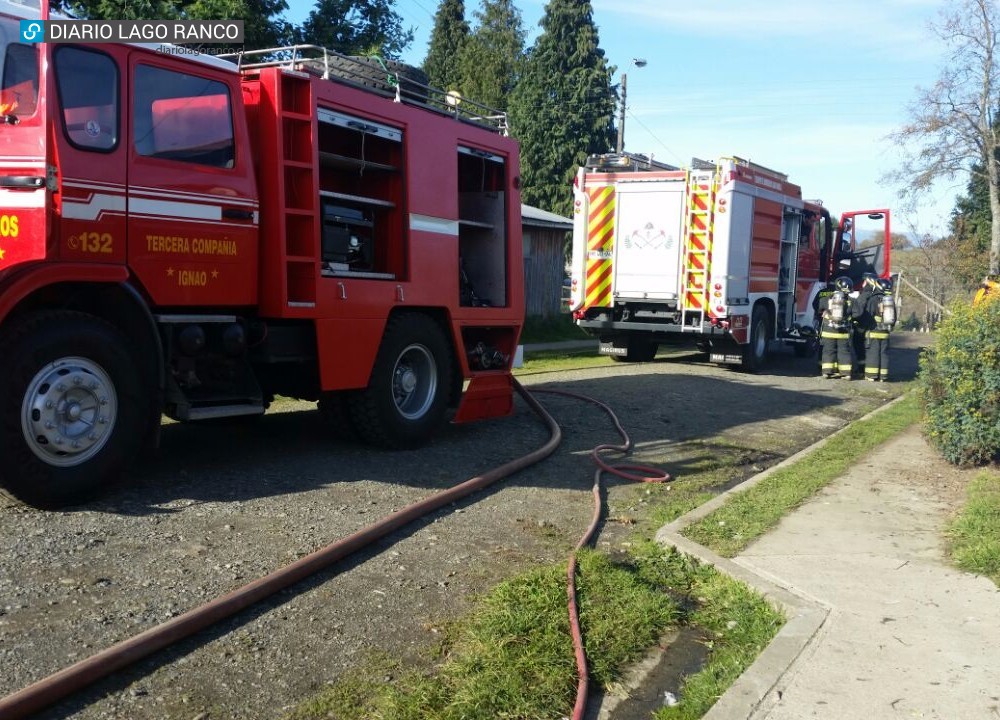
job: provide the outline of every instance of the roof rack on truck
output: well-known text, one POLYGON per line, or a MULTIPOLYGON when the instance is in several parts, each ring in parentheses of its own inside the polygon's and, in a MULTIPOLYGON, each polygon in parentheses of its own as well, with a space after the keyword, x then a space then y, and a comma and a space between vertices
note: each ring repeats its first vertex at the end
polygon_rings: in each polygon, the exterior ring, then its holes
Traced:
POLYGON ((456 119, 492 129, 505 136, 510 133, 506 113, 461 95, 456 90, 448 91, 429 85, 425 74, 418 68, 376 56, 347 56, 317 45, 303 44, 231 53, 218 56, 235 61, 240 71, 245 73, 267 67, 280 67, 287 70, 303 72, 336 82, 347 84, 391 97, 396 101, 420 106, 452 117, 456 119))

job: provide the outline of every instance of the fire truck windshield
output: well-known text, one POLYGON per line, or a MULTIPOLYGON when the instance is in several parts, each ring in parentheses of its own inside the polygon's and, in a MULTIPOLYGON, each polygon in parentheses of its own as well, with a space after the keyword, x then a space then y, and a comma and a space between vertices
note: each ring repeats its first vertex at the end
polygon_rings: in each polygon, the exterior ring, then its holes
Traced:
POLYGON ((20 37, 18 21, 12 18, 0 17, 0 116, 8 122, 33 115, 36 109, 39 83, 39 67, 37 46, 15 42, 20 37))

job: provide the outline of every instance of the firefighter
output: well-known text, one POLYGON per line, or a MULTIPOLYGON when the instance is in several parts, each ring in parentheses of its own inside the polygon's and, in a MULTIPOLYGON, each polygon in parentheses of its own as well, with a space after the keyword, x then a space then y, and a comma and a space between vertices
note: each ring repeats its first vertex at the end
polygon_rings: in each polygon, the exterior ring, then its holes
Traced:
POLYGON ((862 287, 853 302, 854 312, 852 322, 851 340, 855 359, 854 368, 855 377, 861 377, 866 366, 866 352, 868 341, 868 332, 875 326, 873 316, 869 311, 869 300, 875 293, 879 291, 877 274, 867 272, 862 275, 862 287))
POLYGON ((851 336, 854 305, 850 295, 852 288, 851 280, 844 275, 835 279, 833 291, 826 295, 818 298, 817 308, 822 316, 820 335, 822 348, 821 359, 821 377, 834 378, 852 379, 854 356, 851 336))
POLYGON ((865 380, 888 382, 888 365, 889 337, 896 321, 896 312, 891 279, 879 278, 874 292, 867 300, 867 313, 872 317, 872 327, 866 332, 867 363, 865 367, 865 380))

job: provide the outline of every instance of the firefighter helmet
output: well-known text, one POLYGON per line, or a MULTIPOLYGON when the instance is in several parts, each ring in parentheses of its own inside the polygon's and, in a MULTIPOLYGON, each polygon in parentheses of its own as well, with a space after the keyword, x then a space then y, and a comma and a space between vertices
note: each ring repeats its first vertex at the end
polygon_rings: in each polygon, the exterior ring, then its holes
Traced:
POLYGON ((853 284, 850 278, 846 276, 841 276, 836 278, 835 283, 836 289, 846 293, 850 293, 853 288, 853 284))
POLYGON ((893 289, 893 284, 890 278, 878 278, 876 282, 878 287, 882 292, 887 293, 891 293, 893 289))
POLYGON ((864 287, 870 286, 873 290, 877 287, 879 278, 875 274, 870 272, 865 272, 862 277, 862 283, 864 287))

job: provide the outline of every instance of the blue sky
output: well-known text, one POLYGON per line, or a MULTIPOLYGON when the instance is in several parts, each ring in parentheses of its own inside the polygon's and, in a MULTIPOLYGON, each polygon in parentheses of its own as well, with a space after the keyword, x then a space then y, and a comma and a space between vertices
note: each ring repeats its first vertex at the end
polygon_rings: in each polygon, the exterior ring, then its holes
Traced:
MULTIPOLYGON (((896 187, 882 182, 882 175, 898 166, 898 150, 884 137, 908 120, 908 107, 917 98, 917 87, 932 87, 946 60, 945 50, 929 28, 948 0, 703 0, 592 0, 601 43, 609 62, 628 74, 625 150, 650 154, 670 164, 687 165, 693 156, 709 160, 733 154, 780 171, 802 187, 805 198, 819 198, 835 214, 851 209, 893 208, 896 231, 944 235, 956 192, 964 190, 965 178, 941 184, 914 214, 901 212, 896 187), (633 66, 632 58, 646 59, 644 68, 633 66)), ((416 37, 404 60, 419 65, 425 54, 438 0, 396 0, 396 9, 416 37)), ((545 0, 517 0, 531 44, 544 10, 545 0)), ((290 0, 289 20, 299 21, 307 14, 312 2, 290 0)), ((466 0, 467 17, 471 22, 480 0, 466 0)))

